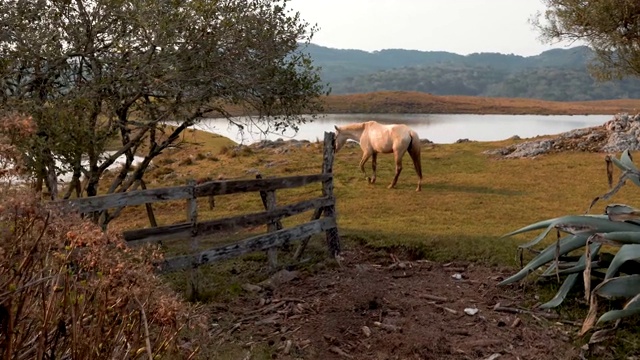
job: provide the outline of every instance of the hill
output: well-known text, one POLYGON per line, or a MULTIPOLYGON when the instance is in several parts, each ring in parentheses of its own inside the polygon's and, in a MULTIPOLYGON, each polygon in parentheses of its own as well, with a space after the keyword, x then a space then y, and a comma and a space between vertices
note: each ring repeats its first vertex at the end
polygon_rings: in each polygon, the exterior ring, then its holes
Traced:
POLYGON ((359 50, 341 50, 310 44, 305 48, 321 71, 322 80, 330 85, 333 94, 350 94, 380 91, 415 91, 441 95, 460 95, 490 97, 514 97, 561 101, 579 101, 640 98, 640 80, 634 79, 600 82, 591 77, 586 68, 594 53, 587 47, 583 46, 566 49, 553 49, 534 56, 525 57, 511 54, 487 53, 476 53, 465 56, 448 52, 392 49, 370 52, 359 50))

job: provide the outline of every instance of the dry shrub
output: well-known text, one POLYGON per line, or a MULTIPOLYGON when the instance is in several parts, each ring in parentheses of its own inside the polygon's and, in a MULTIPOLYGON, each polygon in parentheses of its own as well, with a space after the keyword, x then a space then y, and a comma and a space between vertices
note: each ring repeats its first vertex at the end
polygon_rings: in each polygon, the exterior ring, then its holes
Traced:
MULTIPOLYGON (((8 186, 5 180, 0 186, 0 296, 0 359, 124 359, 147 358, 188 358, 195 355, 198 344, 206 341, 206 319, 198 308, 181 301, 154 273, 154 262, 161 257, 154 247, 129 248, 117 234, 103 232, 94 224, 51 204, 44 204, 34 192, 26 187, 8 186)), ((11 155, 11 147, 5 135, 0 140, 5 150, 0 157, 11 155)), ((11 169, 1 175, 13 176, 11 169)))
POLYGON ((136 249, 127 247, 122 239, 110 233, 104 233, 95 225, 71 214, 65 214, 61 209, 43 205, 34 195, 24 191, 4 191, 3 202, 0 206, 0 351, 5 359, 33 358, 108 359, 135 358, 150 351, 154 354, 174 354, 185 358, 192 349, 180 348, 177 336, 187 326, 203 326, 192 318, 191 309, 166 287, 154 273, 153 261, 159 259, 159 254, 151 247, 136 249))
POLYGON ((0 179, 7 181, 25 173, 25 169, 22 165, 23 155, 18 149, 16 145, 27 141, 35 133, 36 127, 35 123, 31 117, 25 116, 15 113, 8 113, 0 118, 0 179))

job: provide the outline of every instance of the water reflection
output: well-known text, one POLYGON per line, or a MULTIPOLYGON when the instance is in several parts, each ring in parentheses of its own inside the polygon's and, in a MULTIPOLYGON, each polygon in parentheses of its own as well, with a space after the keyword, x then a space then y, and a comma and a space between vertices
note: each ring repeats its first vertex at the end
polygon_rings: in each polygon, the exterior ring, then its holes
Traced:
MULTIPOLYGON (((422 139, 428 139, 436 143, 453 143, 459 139, 465 139, 480 141, 493 141, 502 140, 517 135, 523 138, 527 138, 543 135, 557 134, 579 128, 601 125, 614 115, 483 115, 461 114, 328 114, 319 117, 313 122, 301 124, 297 133, 291 130, 281 133, 262 133, 267 128, 259 123, 248 127, 241 134, 237 127, 231 124, 225 119, 206 119, 194 127, 198 129, 219 134, 229 138, 239 143, 248 144, 262 140, 293 139, 314 141, 322 138, 325 131, 333 131, 333 126, 365 121, 374 120, 383 123, 406 123, 416 130, 422 139)), ((234 118, 240 122, 248 118, 234 118)))

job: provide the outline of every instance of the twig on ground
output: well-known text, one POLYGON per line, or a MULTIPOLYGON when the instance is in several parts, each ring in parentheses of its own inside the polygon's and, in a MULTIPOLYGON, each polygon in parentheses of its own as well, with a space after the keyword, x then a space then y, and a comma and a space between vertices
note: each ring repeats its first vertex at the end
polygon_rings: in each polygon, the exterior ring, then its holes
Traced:
POLYGON ((448 299, 445 297, 438 296, 429 294, 419 294, 418 297, 421 298, 437 302, 448 302, 448 299))
POLYGON ((557 319, 559 316, 556 314, 551 313, 533 312, 533 311, 516 308, 511 307, 507 307, 501 306, 499 302, 493 309, 493 310, 499 312, 503 312, 517 314, 528 314, 534 316, 534 317, 539 316, 549 319, 557 319))
POLYGON ((354 357, 348 354, 337 346, 332 346, 331 348, 330 346, 330 351, 341 356, 351 359, 354 357))
POLYGON ((452 314, 456 315, 459 313, 455 310, 438 304, 434 301, 427 301, 426 303, 434 306, 438 308, 446 311, 452 314))
POLYGON ((144 324, 145 337, 145 341, 147 353, 149 360, 153 359, 153 355, 150 341, 150 337, 147 318, 144 310, 144 306, 143 305, 135 294, 134 293, 134 298, 140 308, 142 320, 143 326, 144 324))

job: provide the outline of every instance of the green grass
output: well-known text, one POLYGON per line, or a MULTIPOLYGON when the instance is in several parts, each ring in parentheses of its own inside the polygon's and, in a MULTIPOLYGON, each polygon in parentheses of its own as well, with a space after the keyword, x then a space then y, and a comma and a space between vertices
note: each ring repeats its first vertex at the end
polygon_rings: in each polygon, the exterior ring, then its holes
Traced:
MULTIPOLYGON (((481 153, 485 150, 502 146, 515 141, 504 141, 497 143, 472 142, 468 143, 424 146, 422 156, 424 179, 422 192, 415 193, 416 176, 408 155, 404 159, 404 167, 396 189, 386 189, 394 172, 392 154, 378 156, 378 179, 375 185, 368 184, 357 167, 362 151, 357 147, 347 147, 337 154, 334 166, 339 231, 345 238, 362 239, 371 246, 401 248, 432 260, 445 261, 457 259, 479 261, 489 264, 515 265, 515 247, 533 235, 527 234, 500 240, 501 235, 532 222, 567 214, 580 214, 585 212, 593 198, 608 191, 603 153, 568 153, 547 155, 531 159, 496 159, 481 153)), ((282 154, 265 151, 248 152, 243 156, 216 155, 220 161, 192 158, 193 164, 188 166, 180 165, 180 160, 194 153, 214 153, 221 148, 209 150, 206 144, 220 144, 217 137, 208 142, 199 133, 200 146, 186 153, 178 152, 169 155, 175 161, 153 171, 166 172, 170 168, 181 176, 165 182, 149 173, 151 187, 185 184, 188 178, 256 178, 252 171, 258 171, 264 176, 284 176, 319 173, 322 161, 322 144, 318 143, 282 154)), ((209 210, 206 198, 199 199, 199 219, 204 220, 264 210, 257 192, 217 197, 215 209, 209 210)), ((184 202, 175 201, 153 205, 160 224, 166 224, 185 221, 184 202)), ((320 195, 320 184, 313 184, 300 188, 277 191, 277 203, 286 204, 320 195)), ((148 226, 143 206, 128 209, 113 225, 118 228, 131 228, 148 226)), ((611 202, 640 205, 640 190, 625 186, 611 202)), ((600 202, 591 212, 602 212, 606 202, 600 202)), ((366 171, 371 172, 369 163, 366 171)))
MULTIPOLYGON (((378 184, 369 185, 357 167, 361 154, 359 147, 345 147, 336 157, 334 167, 339 232, 345 244, 364 244, 374 249, 392 250, 414 258, 424 258, 437 261, 467 260, 489 265, 519 267, 516 251, 518 245, 532 238, 534 234, 519 235, 512 238, 500 239, 501 235, 534 222, 563 215, 584 213, 594 198, 608 191, 604 158, 606 154, 573 152, 540 156, 532 159, 497 159, 481 153, 486 150, 504 146, 525 140, 508 140, 500 142, 476 142, 428 146, 423 147, 422 158, 424 177, 422 192, 415 193, 416 177, 409 156, 404 157, 404 168, 396 189, 386 189, 394 172, 392 154, 378 155, 378 184)), ((198 144, 187 151, 168 154, 158 171, 166 172, 169 167, 182 176, 166 182, 150 173, 150 187, 182 185, 190 178, 255 178, 254 170, 265 176, 284 176, 319 173, 322 165, 322 144, 317 142, 281 155, 270 151, 240 151, 235 155, 228 150, 230 141, 197 131, 186 134, 198 144), (192 166, 178 165, 187 157, 191 157, 192 166), (197 153, 214 155, 219 161, 211 161, 197 153)), ((168 279, 175 289, 204 302, 225 302, 240 294, 242 283, 261 281, 269 276, 266 259, 263 253, 257 253, 198 270, 201 283, 195 297, 185 280, 185 274, 169 275, 168 279)), ((216 197, 216 208, 209 210, 206 199, 199 199, 199 220, 205 220, 262 211, 263 207, 258 192, 216 197)), ((153 205, 160 225, 185 221, 185 203, 177 201, 153 205)), ((312 184, 301 188, 276 191, 277 201, 281 205, 320 196, 320 184, 312 184)), ((148 226, 143 206, 126 209, 111 226, 121 229, 148 226)), ((632 186, 625 186, 612 200, 598 203, 590 213, 601 213, 607 203, 624 203, 640 207, 640 191, 632 186)), ((320 271, 327 265, 323 241, 314 241, 308 255, 313 260, 303 265, 309 271, 320 271)), ((201 248, 215 246, 265 230, 261 228, 222 237, 218 236, 200 241, 201 248)), ((620 354, 637 351, 640 347, 631 332, 624 331, 615 351, 620 354)), ((538 294, 543 302, 552 298, 558 286, 551 282, 537 286, 527 280, 529 289, 538 294)), ((569 300, 558 311, 580 320, 587 308, 577 300, 569 300)), ((164 244, 168 255, 188 252, 189 246, 183 243, 179 245, 164 244)), ((285 226, 298 224, 309 219, 309 213, 285 220, 285 226)), ((291 259, 281 255, 283 266, 296 265, 291 259)), ((372 173, 368 162, 367 173, 372 173)))

